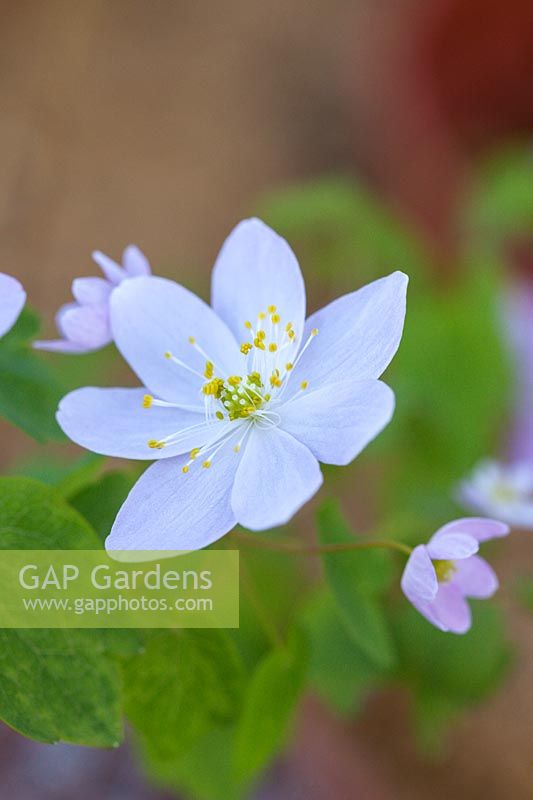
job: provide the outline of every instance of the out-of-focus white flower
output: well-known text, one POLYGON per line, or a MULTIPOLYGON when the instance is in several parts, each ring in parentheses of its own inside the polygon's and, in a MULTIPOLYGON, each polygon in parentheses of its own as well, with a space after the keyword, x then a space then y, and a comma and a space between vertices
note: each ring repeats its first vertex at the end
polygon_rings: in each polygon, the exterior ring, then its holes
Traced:
POLYGON ((533 465, 527 461, 505 464, 488 460, 479 464, 467 479, 459 485, 459 498, 464 505, 473 511, 482 513, 518 528, 533 530, 533 465))

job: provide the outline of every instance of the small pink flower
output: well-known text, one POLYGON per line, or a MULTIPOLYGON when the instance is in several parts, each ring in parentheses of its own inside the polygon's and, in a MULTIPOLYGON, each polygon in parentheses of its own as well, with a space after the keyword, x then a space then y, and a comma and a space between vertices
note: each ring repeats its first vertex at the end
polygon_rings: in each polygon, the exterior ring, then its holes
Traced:
POLYGON ((438 530, 426 545, 422 544, 414 548, 409 558, 403 574, 401 584, 404 594, 416 609, 434 625, 443 631, 464 634, 471 628, 471 613, 467 598, 490 598, 498 588, 498 580, 491 566, 483 559, 476 555, 481 542, 508 535, 509 527, 505 524, 488 518, 466 518, 450 522, 438 530))
POLYGON ((152 274, 148 260, 136 246, 130 245, 124 250, 121 266, 99 251, 95 251, 92 255, 94 260, 100 267, 105 277, 84 277, 73 280, 72 291, 75 302, 62 305, 56 316, 56 325, 63 338, 55 340, 34 342, 34 348, 64 353, 86 353, 102 348, 113 340, 109 318, 109 301, 114 289, 125 280, 152 274))

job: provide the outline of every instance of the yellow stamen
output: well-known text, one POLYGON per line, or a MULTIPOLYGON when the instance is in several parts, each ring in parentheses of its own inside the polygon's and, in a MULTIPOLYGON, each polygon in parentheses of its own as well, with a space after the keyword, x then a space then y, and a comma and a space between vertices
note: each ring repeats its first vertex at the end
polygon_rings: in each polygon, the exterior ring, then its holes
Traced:
POLYGON ((300 388, 303 390, 307 389, 308 385, 308 382, 306 381, 302 381, 300 385, 300 388))
POLYGON ((264 344, 262 340, 258 337, 257 336, 254 340, 254 344, 257 349, 264 350, 266 349, 264 344))
POLYGON ((245 320, 244 325, 248 330, 251 330, 252 328, 252 323, 250 321, 246 321, 245 320))
POLYGON ((217 411, 216 414, 217 419, 222 420, 224 419, 224 416, 222 412, 221 411, 217 411))
POLYGON ((278 347, 276 343, 271 343, 270 342, 268 350, 272 353, 277 351, 278 347))
POLYGON ((292 362, 288 362, 285 366, 286 371, 290 371, 292 370, 294 365, 293 364, 292 362))
POLYGON ((253 343, 243 343, 240 348, 241 353, 245 355, 249 355, 248 354, 253 347, 253 343))
POLYGON ((267 309, 270 314, 274 313, 277 310, 275 305, 271 305, 267 307, 269 308, 267 309))
POLYGON ((208 469, 211 465, 211 461, 207 460, 203 462, 202 467, 206 469, 208 469))
POLYGON ((148 443, 148 447, 152 449, 163 449, 164 445, 164 443, 156 440, 149 440, 148 443))
POLYGON ((222 391, 224 382, 219 378, 214 378, 207 383, 203 385, 202 390, 203 394, 211 396, 219 397, 222 391))
POLYGON ((164 355, 165 358, 167 359, 171 359, 172 357, 172 353, 170 351, 166 351, 164 355))
POLYGON ((214 366, 212 362, 207 360, 204 373, 204 377, 210 380, 213 376, 214 370, 214 366))
POLYGON ((188 473, 189 469, 189 467, 188 465, 184 465, 182 468, 182 472, 185 474, 188 473))
POLYGON ((240 444, 238 444, 234 446, 234 452, 237 453, 240 451, 240 444))
POLYGON ((143 400, 143 406, 146 410, 152 406, 153 398, 151 395, 145 394, 143 400))
POLYGON ((288 322, 286 326, 285 327, 285 331, 288 333, 292 328, 293 324, 292 322, 288 322))
POLYGON ((196 459, 196 458, 200 452, 200 448, 195 448, 191 450, 190 455, 190 459, 192 460, 196 459))
POLYGON ((264 320, 266 316, 265 312, 259 312, 258 317, 258 318, 260 321, 264 320))
POLYGON ((316 336, 318 333, 318 328, 314 328, 313 330, 312 328, 311 334, 312 336, 316 336))
POLYGON ((196 341, 195 337, 191 336, 188 337, 188 342, 192 345, 193 345, 197 342, 196 341))
POLYGON ((230 376, 228 379, 228 383, 232 386, 236 387, 241 383, 242 379, 240 376, 230 376))
POLYGON ((273 324, 277 324, 280 322, 281 318, 279 314, 276 313, 271 315, 271 320, 273 324))

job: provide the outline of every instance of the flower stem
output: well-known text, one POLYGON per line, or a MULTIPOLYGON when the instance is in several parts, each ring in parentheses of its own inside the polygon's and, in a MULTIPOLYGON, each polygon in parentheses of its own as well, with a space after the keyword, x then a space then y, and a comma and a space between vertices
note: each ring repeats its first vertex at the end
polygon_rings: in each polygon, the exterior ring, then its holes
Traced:
POLYGON ((249 546, 288 554, 313 556, 341 552, 378 548, 393 549, 407 555, 411 554, 412 548, 402 543, 386 539, 375 539, 364 541, 344 542, 318 546, 305 546, 263 539, 246 534, 234 532, 233 536, 240 542, 249 546))

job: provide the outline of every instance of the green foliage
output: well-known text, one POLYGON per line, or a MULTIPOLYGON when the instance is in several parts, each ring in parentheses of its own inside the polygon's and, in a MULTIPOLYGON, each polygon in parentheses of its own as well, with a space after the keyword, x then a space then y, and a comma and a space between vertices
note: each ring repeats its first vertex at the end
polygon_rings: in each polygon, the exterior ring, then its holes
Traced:
POLYGON ((122 737, 120 681, 117 665, 107 656, 103 641, 98 642, 92 631, 76 630, 31 630, 0 630, 0 678, 3 689, 0 698, 0 717, 9 725, 24 735, 40 741, 52 743, 60 740, 73 743, 104 747, 117 745, 122 737))
POLYGON ((415 695, 418 717, 424 742, 432 746, 444 723, 459 710, 479 702, 496 690, 502 680, 510 661, 510 648, 506 640, 503 619, 499 610, 486 603, 474 604, 474 620, 472 628, 466 635, 460 636, 443 633, 432 626, 408 604, 401 606, 394 618, 394 628, 399 654, 398 678, 412 688, 415 695))
MULTIPOLYGON (((389 669, 395 662, 394 647, 380 598, 388 587, 391 577, 391 564, 389 554, 380 550, 347 551, 323 555, 324 569, 327 583, 336 602, 340 616, 356 644, 373 665, 382 669, 389 669)), ((326 545, 355 541, 347 523, 336 501, 329 500, 320 507, 317 517, 320 543, 326 545)))
POLYGON ((90 452, 86 452, 76 460, 49 451, 49 447, 27 457, 15 462, 10 470, 10 474, 33 478, 41 482, 56 487, 63 497, 67 499, 72 495, 94 480, 100 471, 104 461, 103 457, 90 452))
POLYGON ((342 178, 327 178, 304 186, 290 188, 270 195, 262 204, 260 215, 292 244, 302 265, 308 286, 322 290, 327 286, 331 288, 334 296, 343 291, 351 291, 371 280, 401 268, 413 277, 420 274, 423 263, 423 250, 414 237, 394 220, 392 216, 372 198, 366 189, 355 181, 342 178))
POLYGON ((393 423, 383 435, 383 442, 393 451, 388 453, 391 468, 381 483, 381 495, 390 513, 412 511, 440 522, 455 511, 452 499, 453 488, 479 459, 495 451, 508 403, 509 371, 499 326, 501 287, 497 274, 472 269, 446 289, 426 290, 413 284, 410 289, 408 314, 401 347, 391 370, 397 401, 393 423))
POLYGON ((508 239, 533 231, 533 166, 530 147, 503 152, 490 159, 483 165, 469 195, 465 213, 467 226, 470 235, 485 249, 510 243, 508 239))
POLYGON ((533 612, 533 578, 529 576, 522 576, 516 581, 515 588, 515 595, 522 607, 531 612, 533 612))
POLYGON ((176 761, 157 760, 153 755, 147 765, 150 773, 155 781, 178 792, 180 797, 184 795, 192 800, 239 800, 244 794, 244 784, 237 780, 232 769, 232 757, 235 741, 235 726, 215 726, 195 741, 192 746, 176 761))
POLYGON ((66 549, 79 550, 100 549, 101 545, 89 524, 73 509, 65 502, 58 491, 30 478, 16 477, 0 477, 0 549, 28 550, 35 549, 66 549))
POLYGON ((71 505, 75 508, 88 520, 103 543, 110 532, 111 528, 120 508, 134 484, 136 477, 134 473, 117 471, 104 474, 96 481, 82 487, 78 492, 71 495, 70 500, 71 505))
MULTIPOLYGON (((113 656, 130 654, 138 648, 138 640, 129 631, 123 632, 88 630, 6 630, 0 631, 0 678, 3 688, 0 698, 0 717, 8 724, 25 735, 45 742, 63 741, 103 747, 117 745, 122 736, 120 671, 113 656)), ((77 512, 68 506, 56 490, 29 478, 2 477, 0 481, 0 549, 99 549, 100 544, 95 533, 77 512)))
POLYGON ((41 442, 49 440, 65 440, 55 420, 55 412, 63 391, 54 373, 30 347, 29 341, 36 333, 39 326, 38 319, 34 313, 25 309, 13 329, 0 341, 0 415, 13 424, 19 427, 29 435, 41 442))
POLYGON ((237 778, 243 780, 249 779, 266 766, 270 760, 281 748, 285 741, 288 727, 304 682, 307 657, 307 648, 306 641, 298 630, 293 629, 285 647, 280 647, 268 653, 259 663, 250 681, 244 701, 244 707, 237 725, 233 763, 237 778))
POLYGON ((312 596, 303 611, 301 618, 301 622, 309 640, 310 647, 309 684, 334 710, 343 715, 353 714, 358 710, 366 694, 377 686, 382 678, 380 670, 374 667, 350 634, 340 615, 335 602, 330 592, 322 590, 312 596))
POLYGON ((231 639, 225 631, 217 630, 171 630, 159 632, 148 639, 145 652, 125 664, 125 711, 139 735, 147 754, 157 762, 174 761, 181 756, 214 725, 219 725, 233 720, 239 712, 245 677, 242 662, 231 639))

